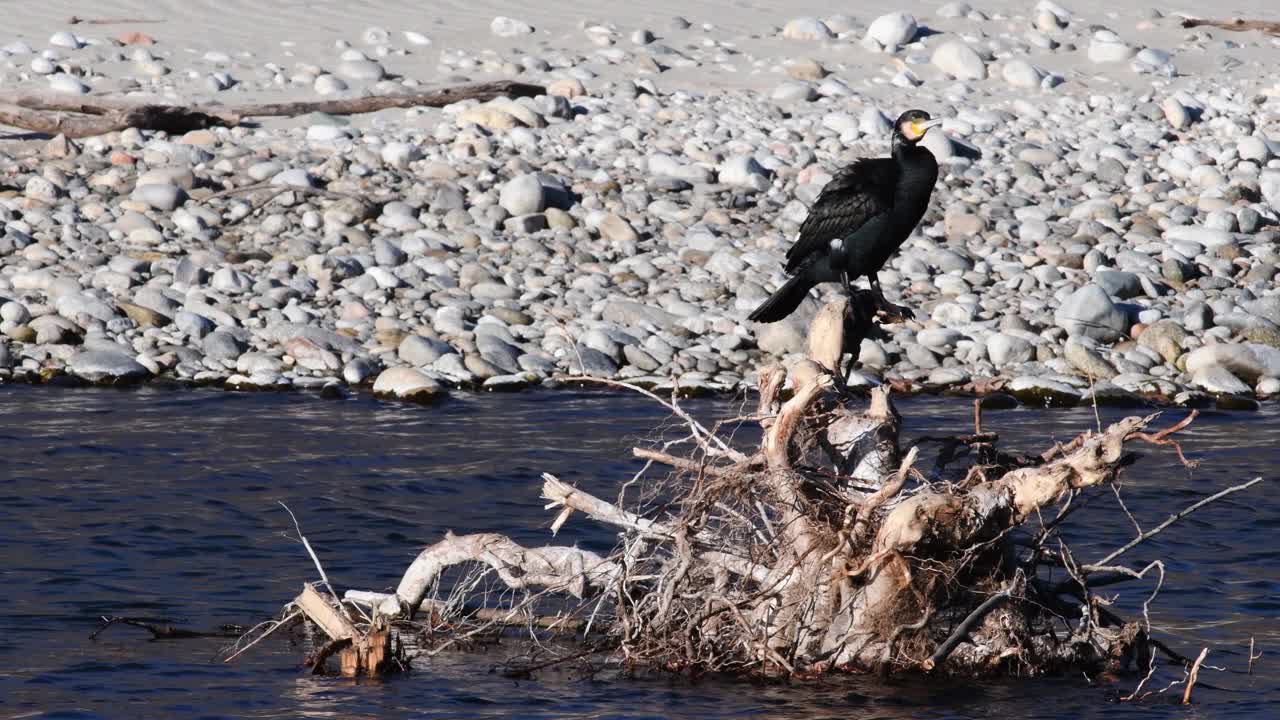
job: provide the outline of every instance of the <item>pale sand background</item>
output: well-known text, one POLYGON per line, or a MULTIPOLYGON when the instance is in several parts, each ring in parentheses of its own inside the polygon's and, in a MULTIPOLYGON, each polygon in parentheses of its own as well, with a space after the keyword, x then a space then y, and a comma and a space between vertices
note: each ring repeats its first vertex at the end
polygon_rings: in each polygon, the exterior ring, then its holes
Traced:
MULTIPOLYGON (((643 2, 537 3, 444 0, 436 2, 308 0, 193 2, 170 0, 103 3, 61 0, 38 2, 8 0, 0 5, 5 16, 0 41, 23 38, 40 51, 53 31, 69 29, 84 37, 109 38, 124 30, 140 30, 158 39, 157 53, 175 53, 166 59, 178 72, 187 67, 200 68, 203 52, 252 53, 252 58, 236 58, 248 67, 272 61, 287 69, 300 61, 333 67, 340 51, 333 43, 342 38, 361 48, 364 28, 377 25, 393 31, 392 44, 410 50, 410 55, 380 58, 389 71, 429 83, 447 80, 437 66, 440 50, 495 51, 508 58, 567 48, 588 56, 596 51, 579 28, 583 21, 612 24, 624 33, 619 48, 634 49, 624 34, 644 26, 677 50, 707 38, 731 43, 745 55, 734 57, 734 72, 713 66, 675 68, 654 78, 663 89, 771 88, 783 78, 776 63, 787 57, 814 57, 850 81, 884 74, 890 56, 869 53, 848 39, 826 43, 788 41, 777 36, 777 30, 791 18, 808 15, 821 18, 842 12, 865 25, 881 13, 898 10, 912 11, 924 24, 960 34, 980 28, 990 34, 1025 32, 1034 1, 976 0, 970 4, 994 19, 986 24, 932 16, 943 3, 937 0, 913 5, 881 0, 842 4, 809 0, 785 3, 689 0, 647 0, 643 2), (509 40, 491 35, 488 25, 496 14, 512 16, 536 27, 536 34, 509 40), (67 21, 73 15, 88 19, 115 18, 149 19, 160 22, 70 26, 67 21), (432 46, 414 47, 402 40, 401 30, 414 30, 432 38, 432 46), (668 32, 668 20, 679 14, 695 25, 684 32, 668 32), (709 32, 702 29, 703 22, 715 25, 709 32)), ((1130 42, 1172 49, 1186 32, 1167 21, 1154 30, 1137 31, 1137 24, 1153 6, 1167 13, 1183 11, 1214 17, 1246 16, 1280 19, 1280 6, 1273 0, 1235 0, 1210 7, 1096 0, 1072 0, 1060 3, 1086 24, 1104 24, 1130 42)), ((1106 78, 1091 78, 1100 67, 1087 62, 1083 47, 1074 52, 1034 52, 1028 59, 1064 76, 1082 88, 1115 89, 1114 82, 1149 88, 1152 80, 1126 71, 1109 71, 1106 78)), ((1276 64, 1280 46, 1240 49, 1235 55, 1247 63, 1243 71, 1264 77, 1276 64)), ((1198 76, 1215 70, 1215 57, 1183 53, 1176 59, 1181 73, 1198 76)), ((589 64, 604 80, 637 74, 633 64, 614 66, 599 60, 589 64)), ((308 88, 281 88, 290 95, 311 96, 308 88)), ((226 100, 247 100, 244 91, 219 95, 226 100)), ((941 86, 927 84, 916 92, 935 95, 941 86)), ((926 80, 934 70, 925 65, 913 67, 926 80)), ((886 86, 887 102, 904 92, 886 86)), ((1254 33, 1239 35, 1242 42, 1261 39, 1254 33)))

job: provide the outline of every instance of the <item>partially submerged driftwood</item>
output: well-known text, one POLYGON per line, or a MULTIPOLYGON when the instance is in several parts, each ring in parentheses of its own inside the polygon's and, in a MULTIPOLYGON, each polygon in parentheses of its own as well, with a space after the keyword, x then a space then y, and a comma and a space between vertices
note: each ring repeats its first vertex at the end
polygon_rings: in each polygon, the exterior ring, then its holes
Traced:
POLYGON ((1145 610, 1143 621, 1124 621, 1093 588, 1164 577, 1160 560, 1133 569, 1118 558, 1198 507, 1261 481, 1235 486, 1199 502, 1097 561, 1078 560, 1057 532, 1084 494, 1115 490, 1122 469, 1134 459, 1126 444, 1177 445, 1171 436, 1189 424, 1190 418, 1159 432, 1146 432, 1157 416, 1129 417, 1033 456, 998 452, 994 432, 903 442, 888 388, 873 389, 869 409, 857 410, 836 373, 844 350, 853 348, 892 310, 865 293, 820 311, 811 328, 810 356, 788 368, 773 366, 760 371, 756 412, 733 422, 759 422, 764 434, 758 450, 741 451, 670 402, 657 398, 688 425, 688 437, 657 449, 637 448, 648 464, 612 503, 545 474, 541 494, 555 512, 553 535, 578 513, 617 530, 620 544, 608 556, 569 546, 527 548, 500 534, 448 535, 416 557, 392 594, 348 591, 344 602, 369 612, 353 631, 296 603, 331 637, 391 628, 430 653, 518 624, 541 641, 549 635, 596 638, 586 651, 564 651, 565 661, 591 653, 620 668, 799 678, 835 671, 924 672, 977 675, 1136 670, 1152 675, 1158 650, 1187 665, 1191 663, 1152 637, 1145 610), (917 468, 923 448, 942 446, 931 469, 917 468), (459 565, 474 572, 451 582, 445 573, 459 565), (687 457, 671 453, 680 441, 694 449, 687 457))
POLYGON ((294 117, 312 113, 347 115, 369 113, 391 108, 439 107, 466 100, 488 101, 500 97, 530 97, 545 94, 543 86, 514 81, 497 81, 450 86, 419 93, 301 102, 246 104, 208 104, 184 106, 145 102, 127 98, 62 96, 34 93, 0 93, 0 124, 52 135, 62 134, 69 138, 82 138, 130 128, 179 134, 217 126, 237 126, 251 118, 274 117, 294 117))

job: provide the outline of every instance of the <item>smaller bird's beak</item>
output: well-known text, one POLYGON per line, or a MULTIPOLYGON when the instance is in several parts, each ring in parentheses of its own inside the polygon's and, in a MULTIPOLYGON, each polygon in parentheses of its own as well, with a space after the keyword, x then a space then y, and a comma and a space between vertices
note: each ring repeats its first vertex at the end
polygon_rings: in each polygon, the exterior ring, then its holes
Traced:
POLYGON ((921 132, 922 135, 930 129, 934 127, 941 126, 943 123, 943 119, 937 118, 939 119, 932 119, 920 124, 921 132))

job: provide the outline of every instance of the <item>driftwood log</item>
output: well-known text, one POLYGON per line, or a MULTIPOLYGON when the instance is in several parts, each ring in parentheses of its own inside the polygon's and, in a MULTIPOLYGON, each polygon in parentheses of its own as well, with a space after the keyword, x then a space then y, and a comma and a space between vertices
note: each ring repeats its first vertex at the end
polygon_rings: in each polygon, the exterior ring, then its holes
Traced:
POLYGON ((1225 20, 1220 20, 1187 16, 1182 18, 1181 24, 1183 28, 1210 27, 1237 32, 1257 31, 1272 36, 1280 37, 1280 22, 1238 18, 1232 18, 1225 20))
POLYGON ((1147 432, 1157 415, 1129 417, 1038 454, 1012 455, 997 451, 993 432, 904 442, 888 388, 874 389, 868 407, 845 392, 837 372, 842 355, 895 312, 865 293, 819 311, 811 327, 810 358, 761 370, 755 413, 723 424, 760 423, 763 437, 756 450, 739 449, 681 409, 676 400, 659 398, 689 429, 684 439, 634 452, 647 465, 612 503, 545 474, 542 487, 554 534, 571 527, 575 514, 617 530, 619 543, 608 556, 570 546, 524 547, 497 533, 449 536, 422 551, 391 593, 348 591, 343 601, 368 613, 358 632, 387 627, 417 641, 421 652, 434 653, 481 634, 513 631, 518 624, 545 649, 548 634, 589 644, 562 652, 566 662, 592 653, 605 666, 699 674, 804 677, 835 671, 980 675, 1137 671, 1144 684, 1156 668, 1157 651, 1189 666, 1187 659, 1154 638, 1145 610, 1164 580, 1159 559, 1140 568, 1125 566, 1119 557, 1205 504, 1261 481, 1232 486, 1202 500, 1099 560, 1078 559, 1057 531, 1084 503, 1079 496, 1116 492, 1133 443, 1180 448, 1173 437, 1192 417, 1158 432, 1147 432), (1143 619, 1125 621, 1094 588, 1144 580, 1156 589, 1144 591, 1143 619), (943 447, 929 470, 916 465, 932 445, 943 447))
POLYGON ((545 94, 543 86, 513 81, 499 81, 451 86, 419 93, 301 102, 226 105, 210 104, 186 106, 152 103, 126 98, 94 97, 65 97, 36 93, 0 93, 0 124, 46 134, 80 138, 131 128, 179 134, 217 126, 236 126, 252 118, 275 117, 294 117, 316 112, 340 115, 360 114, 395 108, 439 107, 466 100, 488 101, 501 97, 530 97, 545 94))

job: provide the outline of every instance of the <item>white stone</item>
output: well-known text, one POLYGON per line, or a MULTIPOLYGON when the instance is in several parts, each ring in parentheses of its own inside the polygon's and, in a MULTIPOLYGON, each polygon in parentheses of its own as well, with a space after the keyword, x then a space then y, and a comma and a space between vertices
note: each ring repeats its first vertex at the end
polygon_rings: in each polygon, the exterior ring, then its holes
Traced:
POLYGON ((377 378, 373 387, 373 391, 376 395, 389 396, 406 399, 426 399, 443 393, 443 389, 439 383, 416 368, 399 367, 385 369, 377 378))
POLYGON ((71 32, 67 31, 60 31, 53 34, 48 41, 50 46, 71 49, 78 49, 84 46, 83 41, 71 32))
POLYGON ((1100 64, 1122 62, 1129 59, 1135 55, 1137 50, 1105 31, 1099 31, 1091 41, 1087 53, 1088 58, 1091 62, 1100 64))
POLYGON ((1003 79, 1012 86, 1031 89, 1039 88, 1045 76, 1040 70, 1027 61, 1019 59, 1007 61, 1003 66, 1001 72, 1003 79))
POLYGON ((1222 367, 1245 383, 1256 383, 1260 377, 1280 377, 1280 349, 1256 343, 1242 343, 1240 344, 1225 344, 1205 345, 1191 352, 1186 358, 1186 371, 1193 374, 1211 367, 1222 367))
POLYGON ((1244 160, 1250 160, 1260 164, 1264 164, 1271 159, 1272 154, 1269 146, 1266 141, 1261 138, 1250 136, 1241 139, 1237 144, 1237 151, 1240 158, 1244 160))
POLYGON ((932 64, 944 73, 960 80, 981 80, 987 77, 985 64, 980 55, 972 47, 960 40, 949 40, 938 47, 934 52, 931 59, 932 64))
POLYGON ((150 183, 136 186, 130 198, 142 202, 154 209, 165 211, 172 211, 186 200, 186 193, 182 188, 171 184, 150 183))
POLYGON ((430 45, 431 41, 428 37, 420 33, 413 31, 404 31, 403 34, 407 42, 414 45, 423 46, 430 45))
POLYGON ((1164 232, 1164 238, 1169 242, 1179 241, 1194 242, 1211 249, 1230 244, 1235 242, 1233 235, 1228 231, 1200 226, 1187 225, 1170 227, 1164 232))
POLYGON ((1245 384, 1226 368, 1219 365, 1211 365, 1197 369, 1192 374, 1191 380, 1192 384, 1208 392, 1240 395, 1249 393, 1251 389, 1249 385, 1245 384))
POLYGON ((414 144, 403 142, 391 142, 384 145, 380 154, 383 162, 392 167, 404 169, 413 161, 422 157, 421 150, 414 144))
POLYGON ((865 107, 859 116, 858 129, 865 136, 875 138, 888 138, 892 130, 892 123, 878 107, 865 107))
POLYGON ((1192 121, 1192 117, 1190 111, 1177 98, 1170 96, 1165 99, 1161 104, 1161 108, 1169 124, 1176 129, 1184 129, 1190 125, 1192 121))
POLYGON ((526 173, 511 179, 502 187, 498 203, 514 217, 543 212, 547 207, 545 189, 536 174, 526 173))
POLYGON ((1035 6, 1034 10, 1038 13, 1047 13, 1053 15, 1056 20, 1063 26, 1067 25, 1070 21, 1072 16, 1069 10, 1051 0, 1040 0, 1035 6))
POLYGON ((51 89, 56 92, 72 94, 85 94, 89 92, 90 88, 78 78, 72 75, 64 73, 49 76, 49 84, 51 89))
POLYGON ((534 33, 534 28, 526 23, 506 16, 496 16, 490 24, 490 29, 493 34, 500 37, 514 37, 534 33))
POLYGON ((1003 333, 995 333, 988 338, 986 345, 988 356, 992 364, 998 367, 1019 364, 1032 360, 1035 356, 1035 349, 1032 343, 1020 337, 1003 333))
POLYGON ((390 33, 387 29, 380 27, 369 27, 364 31, 362 39, 366 45, 384 45, 390 42, 390 33))
POLYGON ((728 158, 719 168, 719 179, 721 183, 743 187, 751 187, 758 190, 762 190, 770 186, 766 171, 752 156, 741 155, 728 158))
POLYGON ((1065 300, 1054 314, 1055 324, 1067 330, 1071 336, 1082 335, 1104 343, 1116 341, 1129 330, 1128 316, 1115 305, 1105 290, 1098 285, 1090 283, 1081 287, 1065 300))
POLYGON ((271 185, 281 186, 304 187, 314 187, 315 183, 314 179, 305 169, 299 168, 295 168, 282 171, 275 175, 271 180, 271 185))
POLYGON ((787 39, 809 41, 831 39, 834 35, 824 22, 812 17, 801 17, 790 21, 783 27, 782 36, 787 39))
POLYGON ((385 70, 380 63, 370 60, 347 60, 340 63, 335 74, 350 80, 378 81, 385 76, 385 70))
POLYGON ((351 129, 335 125, 323 124, 309 126, 306 135, 308 141, 320 143, 329 143, 341 140, 353 138, 353 132, 351 129))
POLYGON ((322 95, 330 95, 346 91, 349 87, 345 81, 335 75, 329 74, 322 74, 316 78, 313 84, 313 88, 316 93, 322 95))
POLYGON ((1264 199, 1268 204, 1273 212, 1280 213, 1280 170, 1266 169, 1261 173, 1260 184, 1260 189, 1264 199))
POLYGON ((0 320, 16 325, 26 324, 31 318, 29 310, 21 303, 14 301, 9 301, 0 306, 0 320))
POLYGON ((150 372, 122 349, 118 351, 112 350, 90 350, 81 352, 71 357, 67 364, 68 369, 72 374, 94 383, 123 383, 140 381, 150 376, 150 372))
POLYGON ((914 39, 918 31, 918 24, 915 17, 905 12, 896 12, 882 15, 874 20, 868 28, 866 36, 873 39, 888 51, 909 43, 914 39))

